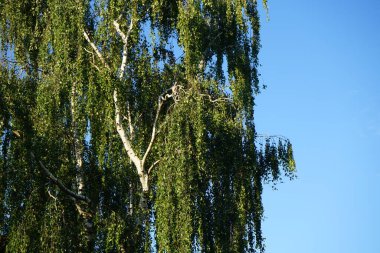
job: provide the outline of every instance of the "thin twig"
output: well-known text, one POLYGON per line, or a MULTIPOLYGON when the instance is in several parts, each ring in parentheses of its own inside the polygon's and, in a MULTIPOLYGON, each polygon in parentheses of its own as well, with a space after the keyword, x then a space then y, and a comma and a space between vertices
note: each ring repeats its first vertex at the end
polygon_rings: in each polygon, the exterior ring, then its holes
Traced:
POLYGON ((56 201, 57 201, 57 197, 56 197, 51 193, 49 189, 47 189, 48 195, 56 201))

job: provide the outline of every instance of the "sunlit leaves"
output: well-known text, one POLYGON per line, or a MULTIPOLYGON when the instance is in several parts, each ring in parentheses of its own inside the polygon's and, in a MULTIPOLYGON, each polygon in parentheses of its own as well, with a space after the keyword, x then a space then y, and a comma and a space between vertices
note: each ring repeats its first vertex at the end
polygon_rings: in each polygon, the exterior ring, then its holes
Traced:
POLYGON ((27 1, 2 1, 0 5, 1 58, 0 93, 0 173, 1 186, 0 233, 9 236, 9 252, 67 251, 128 252, 251 252, 264 251, 264 241, 261 229, 263 214, 262 194, 264 182, 279 183, 283 177, 295 178, 295 166, 292 146, 287 139, 273 137, 265 138, 261 146, 254 127, 254 97, 259 91, 257 68, 260 43, 260 25, 256 1, 214 0, 165 1, 161 0, 27 1), (150 142, 156 110, 162 95, 166 96, 157 120, 157 136, 146 162, 148 166, 157 162, 149 177, 150 193, 143 194, 135 166, 130 160, 116 131, 114 106, 112 96, 114 90, 118 90, 120 111, 133 148, 138 156, 142 156, 150 142), (77 190, 77 176, 81 172, 85 179, 84 193, 92 200, 88 207, 94 214, 94 235, 90 239, 84 228, 84 220, 73 200, 42 174, 36 160, 31 159, 30 152, 34 153, 44 165, 68 187, 77 190), (134 24, 128 43, 128 58, 123 79, 118 78, 124 45, 113 24, 117 19, 121 29, 126 32, 130 23, 134 24), (80 145, 80 155, 83 161, 83 171, 77 171, 75 155, 75 137, 80 145), (83 36, 84 30, 102 56, 102 61, 83 36), (176 86, 177 91, 167 89, 176 86))

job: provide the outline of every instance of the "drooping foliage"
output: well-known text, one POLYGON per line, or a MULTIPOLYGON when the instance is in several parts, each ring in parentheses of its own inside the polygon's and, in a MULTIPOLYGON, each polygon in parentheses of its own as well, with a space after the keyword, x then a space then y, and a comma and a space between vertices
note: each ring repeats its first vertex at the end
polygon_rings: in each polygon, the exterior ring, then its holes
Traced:
POLYGON ((291 179, 296 175, 291 143, 285 138, 258 136, 254 126, 254 99, 260 90, 257 71, 260 40, 257 2, 253 0, 167 0, 66 0, 2 0, 0 7, 0 246, 10 252, 264 252, 264 241, 261 229, 263 214, 262 196, 263 182, 280 182, 282 173, 291 179), (144 177, 150 186, 144 188, 144 177))

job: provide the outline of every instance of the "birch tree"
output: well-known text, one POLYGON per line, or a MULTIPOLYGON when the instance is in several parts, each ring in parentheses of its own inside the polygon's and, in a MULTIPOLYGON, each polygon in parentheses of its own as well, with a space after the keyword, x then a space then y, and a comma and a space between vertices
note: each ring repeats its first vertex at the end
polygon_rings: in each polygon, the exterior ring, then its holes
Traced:
POLYGON ((295 166, 291 143, 283 136, 264 136, 256 133, 254 122, 254 101, 260 90, 257 67, 260 44, 260 25, 257 1, 213 0, 186 1, 136 0, 125 1, 119 0, 23 0, 17 1, 5 0, 0 3, 0 136, 0 247, 9 252, 259 252, 266 250, 261 227, 263 216, 262 194, 264 183, 276 184, 284 177, 295 178, 295 166))

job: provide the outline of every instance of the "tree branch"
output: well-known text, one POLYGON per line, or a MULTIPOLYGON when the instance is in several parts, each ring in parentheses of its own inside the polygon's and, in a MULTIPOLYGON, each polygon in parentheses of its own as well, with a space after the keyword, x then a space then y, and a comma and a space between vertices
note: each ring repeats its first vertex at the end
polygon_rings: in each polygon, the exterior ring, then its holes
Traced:
POLYGON ((156 129, 157 123, 159 116, 160 112, 163 102, 161 99, 161 95, 158 101, 158 105, 154 121, 152 129, 151 139, 149 144, 143 157, 142 161, 142 165, 144 166, 147 156, 148 156, 151 149, 153 145, 156 135, 156 129))
POLYGON ((122 61, 120 68, 119 79, 121 80, 124 76, 125 69, 127 61, 128 51, 128 40, 131 32, 133 28, 133 20, 131 19, 130 25, 126 35, 121 31, 119 23, 118 23, 116 19, 113 23, 117 32, 122 39, 124 44, 123 48, 122 61))
MULTIPOLYGON (((144 170, 144 166, 142 162, 134 151, 132 147, 131 142, 128 138, 124 129, 122 125, 121 119, 121 115, 120 110, 118 106, 117 94, 117 90, 115 87, 113 96, 115 108, 115 115, 116 127, 122 141, 125 149, 128 155, 136 167, 143 190, 143 192, 147 192, 149 190, 148 179, 148 174, 144 170)), ((113 23, 117 32, 122 39, 124 44, 123 49, 122 61, 119 72, 119 78, 121 82, 123 78, 127 61, 128 43, 128 39, 131 31, 133 27, 132 19, 130 24, 129 29, 126 35, 121 31, 120 26, 116 19, 113 23)), ((130 113, 129 109, 128 107, 129 115, 130 113)), ((129 122, 129 123, 131 127, 131 122, 129 122)))
POLYGON ((106 61, 105 60, 103 56, 100 52, 96 46, 90 39, 87 33, 85 32, 87 31, 83 31, 83 34, 85 38, 90 45, 93 49, 97 55, 98 57, 107 69, 110 70, 110 68, 106 61))
POLYGON ((88 197, 81 195, 77 194, 73 191, 68 188, 56 177, 50 172, 40 160, 37 160, 33 152, 31 152, 31 157, 37 161, 42 169, 43 172, 48 176, 50 180, 54 183, 64 192, 75 199, 76 200, 84 201, 85 202, 90 203, 91 201, 88 197))
POLYGON ((49 196, 55 200, 56 201, 57 201, 57 197, 55 197, 50 191, 48 187, 47 191, 49 196))
MULTIPOLYGON (((167 98, 172 96, 160 96, 158 100, 158 105, 153 125, 151 138, 142 160, 141 160, 132 148, 131 140, 133 137, 133 127, 131 119, 131 113, 129 103, 127 105, 128 119, 130 136, 128 137, 123 127, 121 119, 121 113, 118 104, 118 93, 116 87, 113 93, 113 97, 115 109, 115 116, 116 128, 119 135, 123 143, 125 149, 129 157, 136 167, 144 192, 147 192, 149 188, 148 183, 148 174, 144 169, 144 164, 152 148, 157 132, 157 124, 161 108, 163 103, 167 98)), ((123 79, 127 62, 128 52, 128 40, 131 32, 133 28, 133 21, 131 20, 127 34, 120 30, 120 26, 118 20, 114 20, 113 24, 118 34, 121 38, 124 44, 123 49, 121 66, 120 67, 118 77, 121 82, 123 79)), ((105 61, 102 55, 98 49, 95 45, 90 39, 87 33, 85 31, 84 34, 85 38, 91 46, 101 61, 106 67, 109 71, 110 69, 109 65, 105 61)), ((174 91, 177 87, 175 84, 171 89, 174 95, 174 91)), ((155 162, 149 169, 149 171, 159 162, 155 162)))
POLYGON ((175 102, 178 100, 178 96, 179 90, 182 87, 176 83, 174 85, 163 92, 159 97, 158 101, 158 105, 153 125, 152 130, 151 139, 142 160, 142 165, 144 166, 146 159, 149 154, 154 143, 155 138, 157 134, 157 124, 162 105, 168 98, 173 98, 175 102))
POLYGON ((127 104, 127 116, 128 114, 127 118, 129 126, 130 135, 130 139, 133 140, 134 136, 134 127, 133 129, 131 114, 129 102, 127 104))
MULTIPOLYGON (((132 148, 131 142, 128 138, 122 125, 121 119, 121 115, 120 110, 118 106, 117 91, 118 90, 114 89, 113 100, 114 98, 115 112, 115 118, 117 131, 121 138, 128 155, 137 168, 139 175, 142 171, 141 164, 140 160, 132 148)), ((126 46, 128 41, 128 37, 133 26, 132 20, 131 23, 130 28, 126 36, 120 29, 119 25, 116 20, 114 23, 117 31, 122 38, 124 43, 123 58, 121 67, 120 72, 124 74, 124 69, 126 64, 127 56, 127 48, 126 46)), ((111 70, 109 66, 98 49, 95 45, 90 39, 87 33, 84 30, 84 36, 87 41, 91 46, 101 61, 105 66, 109 70, 111 70)), ((123 76, 122 74, 119 76, 120 80, 123 76)))
POLYGON ((139 175, 143 173, 141 160, 138 157, 134 151, 132 147, 131 142, 127 136, 127 135, 122 125, 121 118, 120 110, 118 106, 117 91, 115 88, 113 96, 115 108, 115 118, 117 131, 119 134, 121 138, 128 155, 137 168, 139 175))
POLYGON ((151 171, 154 167, 154 166, 160 162, 160 160, 155 161, 153 164, 152 164, 148 170, 148 176, 151 172, 151 171))

